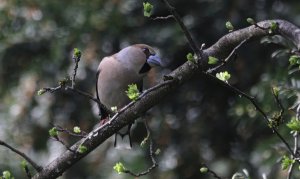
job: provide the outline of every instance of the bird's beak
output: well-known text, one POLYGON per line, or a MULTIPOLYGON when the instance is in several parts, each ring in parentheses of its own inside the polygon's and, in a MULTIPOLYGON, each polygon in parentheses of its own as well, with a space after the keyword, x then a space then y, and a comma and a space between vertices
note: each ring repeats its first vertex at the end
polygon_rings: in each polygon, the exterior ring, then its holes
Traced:
POLYGON ((148 59, 147 58, 147 62, 151 67, 158 66, 162 66, 162 62, 159 56, 155 54, 154 55, 150 55, 148 59))

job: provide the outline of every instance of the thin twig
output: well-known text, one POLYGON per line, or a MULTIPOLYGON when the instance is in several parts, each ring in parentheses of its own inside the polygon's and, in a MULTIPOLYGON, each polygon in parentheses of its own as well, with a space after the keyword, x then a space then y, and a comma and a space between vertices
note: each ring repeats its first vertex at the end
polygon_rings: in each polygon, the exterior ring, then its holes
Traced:
POLYGON ((91 94, 88 93, 75 88, 67 87, 66 86, 66 90, 70 90, 76 93, 88 98, 93 101, 97 103, 98 105, 99 106, 109 114, 111 115, 115 113, 110 109, 108 108, 99 101, 101 100, 99 100, 91 95, 91 94))
POLYGON ((56 126, 56 128, 58 132, 63 132, 68 134, 72 136, 84 138, 86 137, 87 133, 83 131, 80 132, 82 133, 75 133, 69 130, 57 125, 53 125, 55 128, 56 126))
POLYGON ((77 153, 75 152, 77 151, 73 150, 64 143, 64 141, 63 141, 57 136, 53 137, 50 138, 52 139, 59 142, 60 143, 64 146, 65 146, 66 149, 73 153, 77 153))
MULTIPOLYGON (((293 154, 296 155, 297 155, 298 146, 298 142, 299 132, 295 131, 293 135, 294 139, 294 145, 293 154)), ((296 163, 292 163, 289 168, 288 172, 288 176, 287 179, 291 179, 293 171, 294 165, 296 163)), ((300 120, 300 104, 298 104, 296 112, 296 120, 300 120)), ((299 161, 299 159, 297 159, 293 158, 297 161, 299 161)), ((293 157, 293 155, 290 156, 293 157)))
POLYGON ((72 88, 76 87, 75 86, 75 82, 78 66, 78 64, 81 58, 81 55, 76 55, 78 56, 75 55, 74 54, 72 59, 75 61, 75 66, 73 72, 73 76, 71 80, 72 80, 72 88))
POLYGON ((129 170, 125 170, 124 173, 127 173, 135 177, 139 177, 145 175, 149 173, 155 168, 158 166, 157 161, 156 163, 155 156, 154 158, 155 152, 153 150, 153 140, 151 136, 151 132, 149 127, 147 123, 147 121, 145 118, 144 122, 147 132, 147 137, 150 142, 149 147, 149 154, 152 162, 152 166, 151 166, 146 170, 140 173, 133 173, 133 172, 129 170))
POLYGON ((171 18, 175 18, 174 17, 173 15, 169 15, 167 16, 155 17, 151 17, 152 20, 166 20, 171 18))
MULTIPOLYGON (((213 79, 220 83, 224 86, 228 88, 239 95, 246 98, 247 99, 253 104, 256 110, 260 112, 263 117, 266 121, 268 124, 269 122, 269 120, 267 115, 257 103, 254 97, 251 96, 245 93, 233 86, 228 83, 222 81, 217 78, 211 74, 209 73, 204 73, 213 79)), ((289 151, 293 156, 294 157, 296 157, 296 155, 294 154, 292 149, 288 143, 282 136, 275 127, 271 126, 270 126, 272 130, 277 136, 285 145, 289 151)))
POLYGON ((197 61, 200 61, 201 63, 202 54, 203 52, 202 51, 195 42, 192 37, 192 36, 185 25, 181 19, 180 15, 179 15, 174 7, 170 5, 170 3, 166 0, 162 0, 168 9, 170 13, 171 13, 178 24, 183 32, 188 41, 189 44, 191 48, 196 55, 197 57, 197 61))
POLYGON ((275 94, 274 87, 272 90, 272 93, 278 106, 280 110, 280 112, 279 117, 282 118, 284 112, 284 108, 279 98, 278 94, 275 94))
POLYGON ((29 169, 27 165, 24 167, 24 168, 26 175, 29 179, 33 178, 32 177, 32 176, 29 169))
POLYGON ((109 114, 114 114, 113 112, 100 102, 97 98, 93 97, 94 96, 88 93, 72 87, 73 86, 59 85, 61 86, 53 87, 46 87, 42 89, 46 91, 44 92, 48 92, 53 93, 62 89, 64 89, 66 91, 71 91, 88 98, 93 101, 95 102, 109 114))
POLYGON ((63 86, 59 86, 55 87, 46 87, 42 89, 45 90, 47 92, 53 93, 61 89, 62 87, 63 86))
POLYGON ((222 179, 223 178, 219 176, 215 173, 217 172, 215 172, 209 168, 206 164, 202 164, 202 167, 205 167, 207 169, 207 173, 210 173, 213 177, 218 179, 222 179))
POLYGON ((18 154, 19 155, 32 165, 33 168, 38 172, 42 170, 42 167, 37 164, 30 158, 25 154, 22 152, 13 147, 1 140, 0 141, 0 145, 2 145, 8 148, 12 151, 18 154))

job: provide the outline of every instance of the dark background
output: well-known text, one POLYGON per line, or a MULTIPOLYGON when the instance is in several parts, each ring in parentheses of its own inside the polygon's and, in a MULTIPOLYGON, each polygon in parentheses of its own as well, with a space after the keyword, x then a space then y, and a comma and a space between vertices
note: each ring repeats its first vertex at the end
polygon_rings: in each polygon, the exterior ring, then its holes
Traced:
MULTIPOLYGON (((52 123, 71 129, 75 126, 80 126, 82 130, 89 131, 98 123, 98 118, 92 110, 93 103, 86 98, 65 92, 37 96, 37 91, 44 87, 57 86, 57 82, 73 72, 72 51, 76 46, 83 52, 79 65, 77 80, 77 88, 94 94, 95 75, 98 64, 103 57, 114 53, 125 46, 136 43, 145 43, 157 48, 165 64, 165 68, 151 72, 148 78, 148 86, 154 84, 164 74, 168 73, 186 61, 186 54, 192 51, 179 27, 173 19, 153 21, 143 16, 142 0, 91 0, 87 1, 77 0, 68 1, 48 0, 1 0, 0 5, 0 139, 5 141, 26 153, 41 165, 46 165, 65 150, 64 146, 50 139, 48 133, 52 123)), ((230 178, 236 172, 242 172, 245 168, 253 178, 261 178, 264 173, 270 178, 282 178, 285 172, 280 169, 280 158, 285 152, 283 145, 268 127, 262 117, 247 100, 238 96, 214 81, 199 74, 166 97, 146 115, 150 125, 156 146, 161 152, 157 159, 160 166, 144 178, 178 179, 209 178, 209 175, 199 173, 200 166, 204 163, 221 176, 230 178)), ((224 25, 229 19, 236 29, 248 26, 246 18, 251 17, 258 21, 268 19, 286 19, 300 26, 300 0, 283 1, 277 0, 184 0, 171 0, 171 4, 176 8, 199 46, 204 42, 207 48, 228 32, 224 25)), ((242 46, 238 51, 238 58, 223 69, 231 73, 230 83, 235 86, 256 97, 263 109, 270 114, 278 109, 271 94, 271 85, 289 84, 293 77, 288 75, 288 55, 282 55, 272 59, 272 52, 285 47, 281 44, 263 43, 258 39, 242 46)), ((118 175, 113 169, 115 162, 122 161, 128 169, 139 172, 151 165, 146 146, 142 149, 139 145, 145 135, 145 129, 140 118, 133 129, 134 146, 132 150, 117 150, 113 148, 113 137, 107 141, 65 173, 61 178, 79 179, 84 178, 134 178, 128 175, 118 175)), ((16 178, 26 178, 20 166, 21 158, 4 147, 0 147, 0 171, 10 170, 16 178)), ((169 14, 163 3, 153 0, 154 16, 165 16, 169 14)), ((293 140, 284 124, 279 130, 289 142, 293 140)), ((63 140, 71 145, 78 139, 62 134, 63 140)), ((285 108, 291 107, 294 97, 283 99, 285 108)), ((288 110, 285 117, 287 121, 293 113, 288 110)), ((280 43, 286 42, 278 37, 280 43)))

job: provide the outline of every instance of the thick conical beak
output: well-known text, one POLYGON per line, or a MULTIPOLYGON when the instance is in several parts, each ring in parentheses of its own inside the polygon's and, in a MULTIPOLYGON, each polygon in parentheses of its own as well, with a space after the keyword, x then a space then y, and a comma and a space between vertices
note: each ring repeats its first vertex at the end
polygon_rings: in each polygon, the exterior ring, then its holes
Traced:
POLYGON ((147 62, 151 67, 158 66, 162 66, 162 62, 159 56, 155 54, 156 55, 150 55, 148 59, 147 58, 147 62))

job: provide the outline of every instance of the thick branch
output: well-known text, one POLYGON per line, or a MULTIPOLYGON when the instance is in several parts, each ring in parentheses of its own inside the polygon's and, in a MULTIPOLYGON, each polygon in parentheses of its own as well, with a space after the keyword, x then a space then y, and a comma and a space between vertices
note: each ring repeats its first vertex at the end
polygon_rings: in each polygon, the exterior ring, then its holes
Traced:
MULTIPOLYGON (((209 65, 201 66, 199 67, 191 62, 187 62, 179 67, 168 75, 168 82, 165 86, 158 83, 159 87, 147 92, 144 96, 119 114, 112 120, 107 123, 96 132, 92 131, 89 136, 88 140, 82 139, 72 146, 71 149, 76 151, 79 145, 84 142, 84 146, 86 146, 88 150, 84 154, 66 151, 48 165, 44 167, 42 171, 36 174, 33 178, 37 179, 40 178, 56 178, 82 158, 101 144, 107 139, 123 127, 131 123, 149 109, 158 103, 159 103, 162 98, 179 87, 183 83, 189 80, 194 74, 198 73, 202 70, 207 70, 209 65)), ((254 25, 243 29, 235 31, 224 36, 217 42, 209 48, 203 51, 202 65, 207 64, 207 56, 213 56, 221 59, 226 58, 233 49, 244 40, 250 38, 258 38, 269 34, 266 31, 256 27, 254 25)), ((300 48, 300 29, 287 21, 281 20, 269 20, 260 22, 259 21, 258 25, 266 28, 270 26, 271 22, 276 21, 278 25, 278 28, 275 34, 283 35, 292 41, 299 50, 300 48)), ((160 82, 165 84, 165 81, 160 82)))
MULTIPOLYGON (((217 58, 221 59, 226 58, 233 48, 235 48, 239 43, 245 39, 250 38, 259 38, 268 35, 268 31, 259 28, 254 25, 252 25, 252 26, 232 32, 224 36, 218 40, 219 41, 209 48, 204 52, 206 55, 219 57, 217 58)), ((276 22, 278 25, 278 31, 274 33, 277 34, 284 36, 293 42, 299 51, 300 49, 300 29, 296 26, 287 21, 283 20, 267 20, 257 23, 257 24, 262 27, 267 28, 270 26, 271 22, 276 22)))

